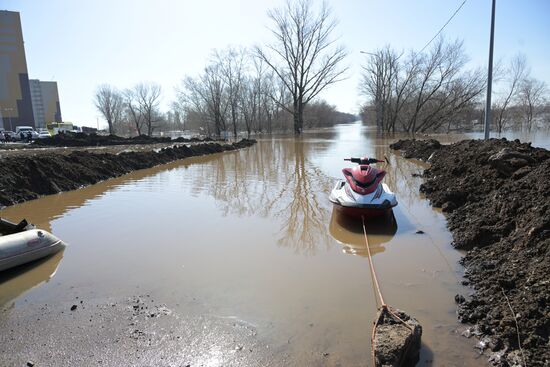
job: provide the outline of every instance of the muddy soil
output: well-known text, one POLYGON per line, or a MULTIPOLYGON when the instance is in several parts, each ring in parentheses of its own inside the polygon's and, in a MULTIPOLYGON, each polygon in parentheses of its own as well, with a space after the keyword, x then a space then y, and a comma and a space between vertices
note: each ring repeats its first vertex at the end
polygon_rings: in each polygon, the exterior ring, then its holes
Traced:
POLYGON ((427 161, 432 153, 441 148, 441 143, 435 139, 423 140, 411 140, 400 140, 390 145, 390 149, 399 150, 404 158, 412 158, 427 161))
POLYGON ((0 365, 5 366, 197 366, 218 365, 218 361, 222 360, 232 366, 244 366, 273 365, 280 355, 268 335, 260 334, 255 325, 236 318, 218 316, 209 312, 200 299, 183 296, 178 305, 161 302, 157 297, 147 294, 140 294, 129 297, 99 297, 80 294, 55 304, 32 305, 25 303, 19 306, 24 312, 15 313, 9 306, 0 310, 0 327, 2 331, 2 342, 0 346, 0 365), (174 310, 183 308, 186 312, 174 310))
POLYGON ((429 159, 431 166, 422 173, 426 181, 419 187, 435 207, 440 207, 446 215, 453 236, 454 246, 468 251, 462 261, 465 268, 465 283, 469 283, 474 292, 467 297, 457 294, 458 316, 461 321, 473 325, 465 335, 479 338, 478 347, 485 352, 491 362, 500 366, 550 366, 550 151, 516 141, 492 139, 488 141, 466 140, 446 146, 427 141, 414 140, 400 141, 390 146, 397 150, 405 149, 407 158, 429 159))
POLYGON ((172 140, 170 137, 151 137, 144 135, 134 137, 126 138, 114 135, 104 135, 77 133, 68 133, 66 134, 58 134, 46 139, 38 139, 31 144, 31 147, 58 146, 68 147, 87 146, 101 146, 122 145, 145 144, 153 144, 175 142, 208 142, 213 140, 209 138, 202 139, 196 138, 189 139, 181 137, 172 140))
POLYGON ((45 152, 38 154, 31 154, 33 150, 29 150, 29 154, 24 154, 5 158, 0 160, 0 208, 47 195, 75 189, 96 183, 109 178, 117 177, 132 171, 151 167, 184 158, 245 148, 254 144, 255 140, 244 139, 234 144, 204 143, 190 145, 178 144, 160 149, 122 151, 116 154, 95 150, 74 150, 69 153, 45 152))

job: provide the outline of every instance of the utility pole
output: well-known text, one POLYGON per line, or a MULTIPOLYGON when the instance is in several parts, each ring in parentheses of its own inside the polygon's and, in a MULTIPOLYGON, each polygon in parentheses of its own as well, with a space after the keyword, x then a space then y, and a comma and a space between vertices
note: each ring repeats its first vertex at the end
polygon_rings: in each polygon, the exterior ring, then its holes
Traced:
POLYGON ((494 34, 495 14, 496 0, 492 0, 492 9, 491 22, 490 39, 489 56, 488 69, 487 92, 486 100, 485 121, 484 136, 485 140, 489 139, 490 132, 491 116, 491 99, 492 85, 493 63, 493 56, 494 34))

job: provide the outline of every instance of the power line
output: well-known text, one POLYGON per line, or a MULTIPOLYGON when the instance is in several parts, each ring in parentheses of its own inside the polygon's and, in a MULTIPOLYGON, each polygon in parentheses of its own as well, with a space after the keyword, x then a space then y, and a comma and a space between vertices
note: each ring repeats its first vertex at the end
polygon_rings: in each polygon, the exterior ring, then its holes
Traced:
POLYGON ((430 44, 433 40, 437 38, 437 37, 451 21, 461 9, 467 1, 468 0, 464 0, 461 4, 448 20, 443 26, 436 34, 420 51, 421 54, 430 44))

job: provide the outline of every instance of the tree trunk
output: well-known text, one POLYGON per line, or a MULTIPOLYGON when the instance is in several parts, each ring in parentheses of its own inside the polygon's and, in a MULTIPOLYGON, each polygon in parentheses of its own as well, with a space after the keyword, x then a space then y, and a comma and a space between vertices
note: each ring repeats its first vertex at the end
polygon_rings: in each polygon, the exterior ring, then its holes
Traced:
POLYGON ((298 99, 294 101, 293 119, 294 117, 294 131, 296 135, 302 134, 301 133, 303 129, 303 113, 304 105, 298 99))
POLYGON ((234 138, 237 139, 237 122, 236 113, 236 109, 234 105, 232 105, 231 108, 231 115, 233 128, 234 138))

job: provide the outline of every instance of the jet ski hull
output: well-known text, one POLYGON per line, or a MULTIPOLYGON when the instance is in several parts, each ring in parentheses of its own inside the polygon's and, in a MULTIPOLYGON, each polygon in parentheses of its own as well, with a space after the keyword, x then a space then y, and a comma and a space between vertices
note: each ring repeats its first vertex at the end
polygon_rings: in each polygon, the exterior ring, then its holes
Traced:
POLYGON ((358 218, 364 217, 365 218, 379 217, 382 216, 387 215, 391 213, 392 209, 370 209, 351 207, 346 207, 338 204, 334 204, 334 208, 341 214, 349 217, 358 218))
POLYGON ((329 199, 334 205, 335 209, 344 215, 358 218, 363 217, 367 218, 372 217, 378 217, 391 213, 393 207, 397 206, 397 201, 395 196, 384 183, 379 184, 376 190, 366 195, 362 195, 355 192, 350 188, 348 183, 344 181, 338 181, 331 193, 329 199))

